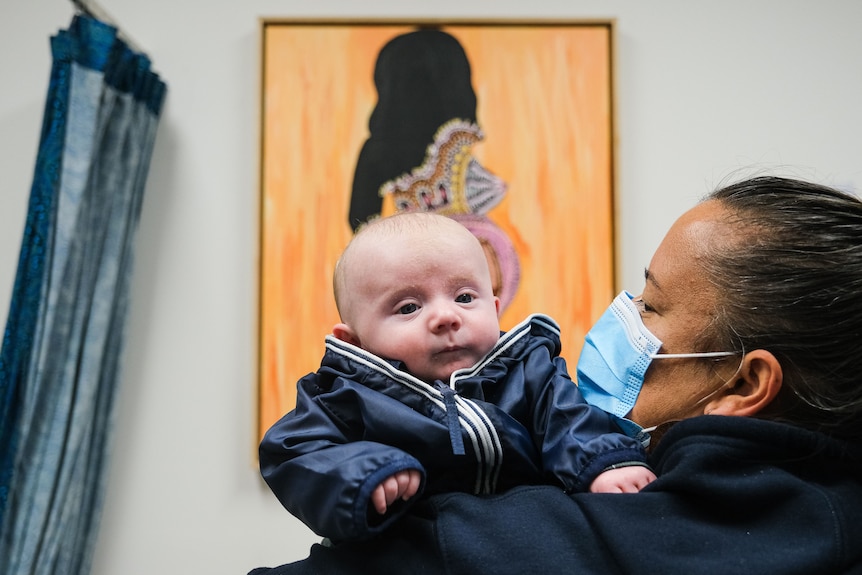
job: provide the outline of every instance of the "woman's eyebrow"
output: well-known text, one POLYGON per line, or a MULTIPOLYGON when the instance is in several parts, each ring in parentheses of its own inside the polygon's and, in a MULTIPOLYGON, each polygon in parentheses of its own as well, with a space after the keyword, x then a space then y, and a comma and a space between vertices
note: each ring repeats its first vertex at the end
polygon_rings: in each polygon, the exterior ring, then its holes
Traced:
POLYGON ((661 288, 660 284, 656 280, 654 274, 651 273, 648 267, 644 267, 644 276, 645 282, 652 283, 654 287, 660 290, 661 288))

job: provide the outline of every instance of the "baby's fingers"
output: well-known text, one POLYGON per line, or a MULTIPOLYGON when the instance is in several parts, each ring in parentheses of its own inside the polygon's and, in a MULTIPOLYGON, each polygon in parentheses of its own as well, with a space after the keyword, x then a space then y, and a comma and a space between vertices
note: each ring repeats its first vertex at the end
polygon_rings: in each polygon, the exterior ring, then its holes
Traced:
POLYGON ((398 484, 394 477, 389 477, 376 487, 372 494, 372 503, 379 514, 385 514, 389 504, 397 498, 398 484))

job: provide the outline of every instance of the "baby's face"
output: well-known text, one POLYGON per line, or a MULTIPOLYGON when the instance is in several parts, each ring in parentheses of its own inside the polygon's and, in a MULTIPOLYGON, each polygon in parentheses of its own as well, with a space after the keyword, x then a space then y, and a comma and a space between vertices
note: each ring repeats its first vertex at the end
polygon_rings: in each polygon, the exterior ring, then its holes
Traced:
POLYGON ((473 366, 492 348, 499 338, 499 300, 493 293, 485 255, 475 237, 457 235, 442 237, 416 237, 400 239, 376 250, 365 250, 356 256, 363 258, 362 272, 356 273, 351 296, 356 307, 351 324, 361 347, 383 358, 402 361, 410 373, 428 383, 438 379, 446 382, 455 370, 473 366))

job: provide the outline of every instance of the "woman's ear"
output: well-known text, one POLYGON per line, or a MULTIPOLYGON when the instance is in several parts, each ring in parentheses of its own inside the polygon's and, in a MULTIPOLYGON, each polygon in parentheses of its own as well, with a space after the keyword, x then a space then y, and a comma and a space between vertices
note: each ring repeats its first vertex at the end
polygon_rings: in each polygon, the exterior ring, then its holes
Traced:
POLYGON ((752 416, 765 409, 774 400, 781 388, 783 380, 783 371, 778 361, 772 353, 762 349, 758 349, 748 353, 744 356, 738 372, 728 384, 729 389, 711 401, 705 408, 705 413, 719 415, 752 416))
POLYGON ((334 326, 332 330, 333 335, 338 339, 359 347, 362 347, 359 339, 349 325, 343 323, 339 323, 334 326))

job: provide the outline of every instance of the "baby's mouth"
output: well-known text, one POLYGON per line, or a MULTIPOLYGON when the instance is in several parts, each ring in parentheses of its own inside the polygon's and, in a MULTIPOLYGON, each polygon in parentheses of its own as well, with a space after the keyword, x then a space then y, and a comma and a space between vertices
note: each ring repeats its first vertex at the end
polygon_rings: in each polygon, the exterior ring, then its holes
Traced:
POLYGON ((447 346, 436 353, 437 356, 455 354, 464 351, 464 348, 460 346, 447 346))

